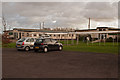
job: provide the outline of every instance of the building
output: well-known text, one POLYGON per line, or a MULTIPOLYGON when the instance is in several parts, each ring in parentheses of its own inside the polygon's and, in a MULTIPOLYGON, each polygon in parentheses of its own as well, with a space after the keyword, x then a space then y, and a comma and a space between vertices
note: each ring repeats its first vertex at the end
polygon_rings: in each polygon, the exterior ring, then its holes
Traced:
POLYGON ((22 29, 14 28, 13 30, 9 30, 5 31, 7 33, 8 37, 8 38, 13 39, 20 39, 24 37, 33 37, 38 38, 43 35, 49 35, 51 38, 56 39, 76 39, 76 35, 74 34, 68 34, 68 32, 64 31, 57 31, 59 30, 56 31, 52 30, 48 30, 47 28, 47 30, 33 29, 22 29))
POLYGON ((95 29, 88 29, 84 30, 66 31, 62 30, 64 31, 58 30, 54 30, 44 29, 46 30, 40 29, 22 29, 14 28, 13 30, 9 30, 5 31, 7 33, 8 37, 8 38, 13 39, 15 40, 20 39, 24 37, 33 37, 38 38, 43 35, 47 35, 54 39, 61 40, 69 39, 67 40, 74 39, 78 39, 78 36, 80 39, 80 36, 89 37, 93 39, 97 39, 101 40, 102 39, 106 39, 110 38, 110 37, 114 39, 117 38, 118 40, 118 37, 120 33, 119 34, 120 29, 115 28, 103 27, 98 27, 95 29))
POLYGON ((93 38, 100 39, 105 39, 110 38, 110 37, 114 39, 119 36, 120 32, 120 29, 118 28, 102 27, 97 27, 96 29, 92 29, 80 30, 75 30, 76 34, 80 35, 80 36, 84 35, 82 36, 86 35, 90 35, 91 37, 91 38, 95 39, 93 38))

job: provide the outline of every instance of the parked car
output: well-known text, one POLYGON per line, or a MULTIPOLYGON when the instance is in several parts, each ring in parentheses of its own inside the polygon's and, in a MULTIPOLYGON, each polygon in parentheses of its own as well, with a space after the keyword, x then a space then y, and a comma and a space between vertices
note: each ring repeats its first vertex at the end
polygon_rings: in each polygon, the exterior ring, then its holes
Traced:
POLYGON ((28 51, 32 49, 34 49, 34 43, 36 40, 36 38, 28 37, 24 37, 26 38, 22 38, 16 42, 16 46, 17 50, 23 50, 28 51))
POLYGON ((61 51, 63 49, 63 45, 55 40, 51 38, 38 38, 34 44, 34 50, 35 52, 40 51, 42 51, 46 53, 47 52, 51 50, 57 50, 61 51))

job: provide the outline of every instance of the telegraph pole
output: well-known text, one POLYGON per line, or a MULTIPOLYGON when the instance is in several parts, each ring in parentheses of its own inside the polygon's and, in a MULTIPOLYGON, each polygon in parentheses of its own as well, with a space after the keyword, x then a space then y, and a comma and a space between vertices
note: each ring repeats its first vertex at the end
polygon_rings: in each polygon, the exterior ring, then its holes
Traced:
POLYGON ((43 21, 43 28, 44 30, 45 23, 43 21))
POLYGON ((41 21, 40 24, 40 31, 42 29, 41 26, 41 21))
POLYGON ((88 29, 90 29, 90 19, 89 17, 88 29))

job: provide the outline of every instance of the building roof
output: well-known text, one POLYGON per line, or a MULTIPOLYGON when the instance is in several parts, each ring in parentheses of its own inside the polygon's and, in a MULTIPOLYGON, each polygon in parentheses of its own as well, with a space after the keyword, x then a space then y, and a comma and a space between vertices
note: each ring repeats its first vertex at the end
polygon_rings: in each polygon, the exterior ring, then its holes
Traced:
POLYGON ((105 29, 105 28, 109 30, 116 31, 120 31, 120 28, 116 28, 106 27, 98 27, 95 29, 91 29, 79 30, 75 30, 75 32, 87 32, 94 31, 98 29, 105 29))
POLYGON ((92 31, 90 32, 77 32, 73 33, 75 32, 69 32, 72 34, 95 34, 102 33, 100 34, 107 33, 118 33, 119 35, 120 32, 118 31, 93 31, 95 32, 92 31))
POLYGON ((108 27, 97 27, 97 29, 102 28, 110 28, 108 27))
POLYGON ((85 32, 88 31, 86 32, 98 30, 96 29, 85 29, 83 30, 75 30, 75 32, 85 32))
POLYGON ((97 27, 97 29, 105 28, 111 30, 120 30, 120 28, 116 28, 110 27, 97 27))
POLYGON ((26 32, 43 32, 56 33, 60 33, 60 32, 64 33, 66 31, 56 31, 50 30, 46 30, 34 29, 25 29, 15 28, 12 30, 16 30, 26 32))

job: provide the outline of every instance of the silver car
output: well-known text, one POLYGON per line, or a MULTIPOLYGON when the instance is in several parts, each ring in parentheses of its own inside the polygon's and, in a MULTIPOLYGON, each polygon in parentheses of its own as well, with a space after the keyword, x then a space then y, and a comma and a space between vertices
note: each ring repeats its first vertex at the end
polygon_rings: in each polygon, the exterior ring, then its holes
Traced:
POLYGON ((36 38, 28 37, 24 37, 26 38, 22 38, 16 42, 16 46, 17 50, 23 50, 28 51, 32 49, 33 49, 34 45, 34 43, 36 40, 36 38))

